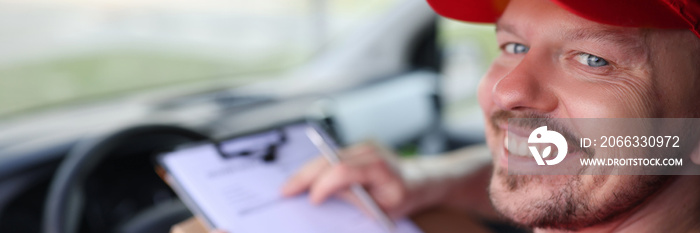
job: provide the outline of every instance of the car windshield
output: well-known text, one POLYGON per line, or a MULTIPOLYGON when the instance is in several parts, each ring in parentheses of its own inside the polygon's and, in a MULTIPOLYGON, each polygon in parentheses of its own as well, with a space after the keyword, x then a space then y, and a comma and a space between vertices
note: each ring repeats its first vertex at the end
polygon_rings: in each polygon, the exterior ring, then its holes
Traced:
POLYGON ((243 77, 271 77, 304 63, 332 42, 376 17, 393 5, 396 0, 261 0, 255 1, 231 0, 1 0, 0 8, 0 117, 82 101, 107 98, 157 87, 218 79, 239 79, 243 77))

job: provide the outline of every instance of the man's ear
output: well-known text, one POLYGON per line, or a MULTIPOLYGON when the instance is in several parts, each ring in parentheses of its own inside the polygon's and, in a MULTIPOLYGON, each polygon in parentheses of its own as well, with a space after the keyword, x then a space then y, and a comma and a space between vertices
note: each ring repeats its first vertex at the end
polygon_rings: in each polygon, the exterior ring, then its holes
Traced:
POLYGON ((698 165, 700 165, 700 142, 694 149, 692 153, 691 151, 690 157, 692 162, 698 165))

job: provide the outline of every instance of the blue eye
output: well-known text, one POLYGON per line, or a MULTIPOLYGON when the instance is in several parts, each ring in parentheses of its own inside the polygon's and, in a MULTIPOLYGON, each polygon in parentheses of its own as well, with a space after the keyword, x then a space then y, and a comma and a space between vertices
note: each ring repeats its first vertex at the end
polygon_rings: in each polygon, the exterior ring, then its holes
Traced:
POLYGON ((504 51, 508 53, 515 54, 527 53, 529 51, 529 47, 526 46, 522 44, 516 43, 509 43, 504 46, 504 51))
POLYGON ((608 61, 604 59, 597 56, 585 53, 582 53, 577 56, 577 61, 582 64, 592 67, 600 67, 609 65, 608 61))

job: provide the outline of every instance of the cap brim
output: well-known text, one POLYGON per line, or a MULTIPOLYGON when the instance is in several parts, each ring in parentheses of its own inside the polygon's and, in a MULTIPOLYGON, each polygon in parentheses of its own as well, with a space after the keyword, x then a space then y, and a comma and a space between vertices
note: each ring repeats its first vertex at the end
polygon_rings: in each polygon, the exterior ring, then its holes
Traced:
MULTIPOLYGON (((610 25, 630 27, 669 28, 688 28, 688 24, 668 5, 660 1, 618 0, 613 1, 607 0, 550 0, 561 7, 581 17, 592 21, 610 25)), ((429 4, 439 15, 456 20, 479 23, 494 23, 498 20, 508 4, 509 0, 427 0, 429 4)))
POLYGON ((456 0, 427 0, 428 4, 433 8, 435 12, 442 16, 452 19, 462 21, 478 23, 495 23, 504 11, 509 1, 510 0, 490 0, 484 1, 456 0))

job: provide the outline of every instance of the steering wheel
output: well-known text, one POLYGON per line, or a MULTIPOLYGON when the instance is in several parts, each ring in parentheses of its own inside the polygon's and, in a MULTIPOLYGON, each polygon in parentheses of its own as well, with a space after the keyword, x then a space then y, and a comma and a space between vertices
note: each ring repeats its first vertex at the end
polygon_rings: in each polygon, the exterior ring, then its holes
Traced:
MULTIPOLYGON (((175 147, 184 143, 208 140, 206 136, 197 132, 180 127, 168 125, 143 125, 128 128, 105 134, 101 136, 80 141, 69 153, 59 166, 52 181, 44 208, 42 227, 42 233, 74 233, 78 232, 83 210, 84 185, 85 181, 108 156, 113 155, 118 148, 123 148, 132 145, 141 145, 133 149, 143 153, 150 153, 161 152, 175 147), (158 143, 151 143, 146 145, 136 143, 144 140, 149 140, 158 143)), ((142 211, 127 221, 119 225, 115 232, 153 232, 166 226, 168 230, 171 225, 192 215, 180 201, 173 201, 159 204, 142 211)))

